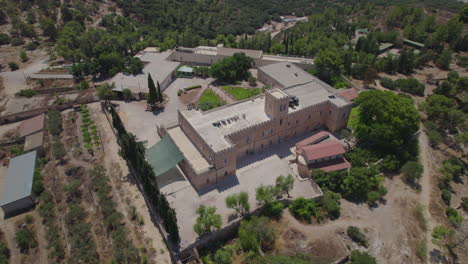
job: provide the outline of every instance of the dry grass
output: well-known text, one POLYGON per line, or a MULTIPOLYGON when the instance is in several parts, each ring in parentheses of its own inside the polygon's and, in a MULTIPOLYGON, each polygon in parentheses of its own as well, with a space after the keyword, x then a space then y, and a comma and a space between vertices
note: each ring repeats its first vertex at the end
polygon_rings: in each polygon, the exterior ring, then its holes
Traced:
POLYGON ((418 223, 422 230, 426 231, 427 229, 427 220, 425 215, 425 211, 426 209, 423 205, 418 203, 414 209, 414 215, 418 222, 418 223))

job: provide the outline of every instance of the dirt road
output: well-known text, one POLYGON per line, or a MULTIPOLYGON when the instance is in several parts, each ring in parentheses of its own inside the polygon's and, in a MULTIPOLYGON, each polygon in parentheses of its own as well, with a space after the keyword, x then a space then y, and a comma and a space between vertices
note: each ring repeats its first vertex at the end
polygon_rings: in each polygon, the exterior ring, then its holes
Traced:
POLYGON ((432 155, 432 150, 429 145, 429 141, 427 136, 425 132, 421 131, 419 135, 420 157, 420 161, 424 168, 423 176, 421 180, 421 184, 420 201, 423 206, 427 209, 426 217, 427 223, 427 232, 426 236, 427 240, 427 251, 428 257, 435 249, 439 249, 432 241, 431 233, 434 227, 437 226, 436 220, 433 218, 429 209, 430 207, 431 195, 433 186, 434 176, 436 173, 435 162, 432 155))
MULTIPOLYGON (((126 200, 130 200, 132 204, 136 207, 138 214, 143 218, 144 223, 140 228, 144 237, 145 244, 157 251, 154 261, 159 264, 172 263, 167 248, 159 231, 153 223, 144 199, 142 195, 135 184, 128 180, 129 171, 125 161, 118 155, 119 147, 117 143, 117 140, 109 123, 104 113, 101 112, 99 103, 88 105, 96 115, 96 123, 98 123, 103 136, 102 138, 105 154, 105 164, 103 164, 109 172, 115 172, 117 166, 119 173, 109 173, 112 185, 120 187, 113 189, 119 189, 120 193, 115 197, 119 197, 120 202, 119 203, 120 206, 124 204, 126 200)), ((125 209, 120 212, 125 213, 125 209)))

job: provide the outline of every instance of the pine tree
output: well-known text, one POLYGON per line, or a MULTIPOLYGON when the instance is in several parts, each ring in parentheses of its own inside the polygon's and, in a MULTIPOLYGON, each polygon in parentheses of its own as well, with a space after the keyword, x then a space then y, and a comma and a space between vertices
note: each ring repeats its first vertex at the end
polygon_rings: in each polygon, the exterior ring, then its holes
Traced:
POLYGON ((163 101, 163 97, 160 87, 159 81, 157 81, 157 97, 159 102, 162 103, 163 101))
POLYGON ((158 93, 157 93, 155 85, 153 80, 150 74, 148 74, 148 85, 149 93, 147 99, 147 103, 151 105, 155 104, 158 99, 158 93))

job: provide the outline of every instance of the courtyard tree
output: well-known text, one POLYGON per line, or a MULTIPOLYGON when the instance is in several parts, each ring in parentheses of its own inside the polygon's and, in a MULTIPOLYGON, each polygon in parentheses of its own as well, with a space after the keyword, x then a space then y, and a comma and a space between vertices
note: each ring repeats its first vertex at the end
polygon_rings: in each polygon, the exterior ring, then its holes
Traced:
POLYGON ((214 207, 207 207, 204 205, 200 205, 200 207, 195 211, 198 215, 198 217, 194 226, 194 230, 198 235, 202 235, 206 233, 212 232, 214 229, 218 230, 221 228, 222 222, 221 215, 217 214, 216 213, 216 208, 214 207))
POLYGON ((289 192, 292 190, 294 183, 294 177, 290 174, 287 176, 280 175, 277 179, 276 177, 276 187, 279 193, 282 194, 286 193, 289 198, 290 196, 289 192))
POLYGON ((303 197, 300 197, 296 199, 289 205, 289 209, 291 213, 295 218, 309 222, 311 221, 311 217, 317 218, 319 222, 320 220, 322 215, 321 214, 320 209, 317 205, 313 199, 307 199, 303 197))
POLYGON ((225 201, 227 207, 233 209, 238 213, 242 215, 243 215, 248 212, 249 212, 250 209, 248 193, 246 192, 241 192, 236 194, 232 194, 226 197, 225 201))
POLYGON ((415 161, 407 161, 409 162, 405 163, 401 169, 401 171, 405 177, 405 179, 409 182, 413 184, 417 182, 422 176, 423 172, 423 167, 419 162, 415 161))
POLYGON ((232 82, 242 80, 246 80, 250 76, 249 72, 253 59, 249 57, 243 52, 239 52, 231 56, 224 58, 217 62, 211 65, 210 70, 210 75, 218 80, 228 82, 232 82))
POLYGON ((150 74, 148 74, 148 87, 149 91, 147 99, 147 103, 151 105, 153 105, 158 101, 159 101, 158 97, 158 93, 156 89, 156 87, 152 78, 150 74))
POLYGON ((277 193, 277 189, 273 186, 266 186, 262 185, 256 189, 256 199, 260 205, 266 205, 272 203, 275 199, 275 197, 277 193))
POLYGON ((159 81, 157 81, 157 97, 159 102, 162 103, 163 101, 163 94, 162 94, 160 86, 159 81))

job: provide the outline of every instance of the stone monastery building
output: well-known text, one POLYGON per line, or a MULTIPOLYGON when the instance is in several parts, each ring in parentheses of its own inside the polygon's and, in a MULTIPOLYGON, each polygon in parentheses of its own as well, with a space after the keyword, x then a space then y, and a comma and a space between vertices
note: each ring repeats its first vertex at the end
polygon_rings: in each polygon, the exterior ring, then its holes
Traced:
POLYGON ((235 174, 239 158, 253 153, 296 136, 322 129, 326 129, 332 132, 345 128, 353 105, 349 100, 337 93, 335 89, 290 62, 281 62, 258 67, 258 79, 264 83, 270 84, 273 88, 261 95, 204 112, 196 110, 179 110, 178 117, 178 125, 166 128, 160 126, 159 133, 168 135, 173 141, 184 157, 179 166, 196 189, 203 188, 216 183, 226 177, 235 174))

